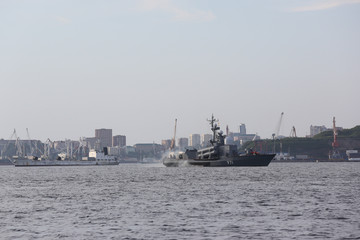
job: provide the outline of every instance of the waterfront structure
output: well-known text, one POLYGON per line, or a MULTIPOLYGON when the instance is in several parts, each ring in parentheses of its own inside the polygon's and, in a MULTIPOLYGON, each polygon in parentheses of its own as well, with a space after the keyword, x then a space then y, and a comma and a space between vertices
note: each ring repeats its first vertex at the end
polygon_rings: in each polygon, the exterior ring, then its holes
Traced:
POLYGON ((143 157, 160 157, 162 152, 166 151, 165 150, 164 146, 159 144, 153 143, 138 143, 140 144, 135 144, 134 147, 136 151, 136 152, 140 158, 141 159, 143 159, 143 157))
MULTIPOLYGON (((18 139, 14 140, 10 140, 0 139, 0 154, 1 152, 0 159, 3 158, 7 156, 22 155, 26 156, 25 155, 29 156, 30 155, 39 156, 42 154, 40 149, 44 149, 44 144, 39 140, 22 140, 18 139)), ((51 147, 53 147, 53 144, 51 144, 51 147)))
POLYGON ((97 140, 95 137, 87 137, 83 140, 86 142, 86 147, 87 145, 88 149, 95 149, 95 147, 97 140))
MULTIPOLYGON (((327 128, 323 125, 324 126, 315 126, 311 125, 310 128, 310 135, 307 135, 307 137, 314 137, 316 135, 322 133, 320 132, 329 131, 333 131, 333 128, 327 128)), ((335 127, 336 131, 340 131, 343 130, 343 127, 335 127)))
POLYGON ((200 146, 201 141, 200 134, 190 134, 189 139, 189 146, 196 147, 200 146))
POLYGON ((246 125, 242 123, 241 125, 240 123, 239 129, 240 135, 246 135, 247 134, 246 131, 246 125))
POLYGON ((246 142, 255 140, 259 140, 261 138, 255 134, 248 134, 246 128, 246 126, 243 122, 239 127, 239 132, 235 133, 229 133, 229 135, 225 140, 230 143, 233 144, 235 144, 239 146, 243 145, 246 142))
POLYGON ((165 149, 170 149, 171 144, 172 140, 170 139, 165 139, 167 140, 163 140, 162 139, 161 144, 164 148, 165 149))
POLYGON ((100 146, 101 148, 105 147, 109 147, 112 146, 112 129, 107 129, 101 128, 103 129, 95 129, 95 138, 99 140, 100 140, 100 146))
POLYGON ((120 156, 121 154, 121 148, 119 147, 107 147, 107 154, 113 156, 120 156))
POLYGON ((178 146, 180 150, 183 150, 189 146, 189 142, 188 138, 179 138, 178 141, 178 146))
POLYGON ((115 147, 122 147, 126 146, 126 136, 122 135, 115 135, 117 136, 113 136, 112 141, 112 146, 115 147))
POLYGON ((331 129, 327 129, 324 125, 322 126, 315 126, 311 125, 310 128, 310 137, 313 137, 318 134, 325 131, 326 131, 331 129))
POLYGON ((258 140, 261 138, 255 134, 247 134, 243 135, 239 133, 233 133, 233 138, 234 142, 240 145, 240 146, 242 145, 246 142, 254 140, 258 140))
POLYGON ((225 140, 225 144, 232 145, 236 145, 234 140, 234 136, 232 132, 227 131, 227 134, 225 140))

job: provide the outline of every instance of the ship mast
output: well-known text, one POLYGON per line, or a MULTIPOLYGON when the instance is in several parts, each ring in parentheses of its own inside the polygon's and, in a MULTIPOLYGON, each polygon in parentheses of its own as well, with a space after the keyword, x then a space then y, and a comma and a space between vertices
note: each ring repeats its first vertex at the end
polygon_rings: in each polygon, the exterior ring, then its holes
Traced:
POLYGON ((213 133, 213 137, 211 141, 209 142, 213 145, 217 142, 216 137, 216 131, 220 129, 217 124, 218 120, 215 119, 213 113, 212 116, 211 120, 207 119, 208 122, 209 120, 211 127, 211 129, 213 133))

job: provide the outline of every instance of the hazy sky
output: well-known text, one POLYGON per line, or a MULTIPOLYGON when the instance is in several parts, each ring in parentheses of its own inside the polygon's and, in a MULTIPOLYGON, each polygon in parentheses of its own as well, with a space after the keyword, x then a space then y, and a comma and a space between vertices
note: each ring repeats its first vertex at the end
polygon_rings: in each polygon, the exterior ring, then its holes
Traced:
POLYGON ((192 133, 210 133, 206 120, 214 113, 224 131, 227 124, 231 131, 238 131, 239 123, 245 123, 249 133, 257 133, 263 138, 270 138, 276 127, 282 111, 284 116, 280 134, 288 136, 293 125, 300 137, 309 134, 309 125, 332 125, 332 116, 336 117, 338 126, 350 128, 360 124, 360 0, 119 0, 0 0, 0 69, 1 109, 0 138, 8 139, 15 127, 20 138, 26 139, 26 127, 30 132, 31 137, 45 141, 48 137, 52 140, 77 139, 82 136, 92 137, 96 128, 113 128, 113 135, 126 135, 129 144, 159 141, 173 137, 174 118, 178 119, 178 137, 187 137, 192 133))

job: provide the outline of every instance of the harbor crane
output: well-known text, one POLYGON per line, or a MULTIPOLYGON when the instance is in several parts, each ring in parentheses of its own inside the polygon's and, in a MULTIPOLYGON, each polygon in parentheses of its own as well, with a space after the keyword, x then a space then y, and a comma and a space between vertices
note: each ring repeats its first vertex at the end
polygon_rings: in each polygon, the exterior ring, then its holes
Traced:
POLYGON ((290 133, 290 137, 295 137, 296 139, 297 136, 295 126, 293 126, 290 133))
POLYGON ((253 141, 255 141, 257 139, 258 133, 256 132, 252 140, 253 141))
POLYGON ((337 141, 337 137, 338 133, 337 134, 336 124, 335 117, 333 117, 333 140, 332 147, 335 148, 339 147, 339 145, 337 141))
POLYGON ((175 145, 176 135, 176 131, 177 123, 177 119, 175 119, 175 120, 174 135, 172 140, 171 141, 170 150, 173 150, 174 149, 176 144, 175 145))
POLYGON ((17 147, 17 143, 18 139, 16 132, 16 130, 15 128, 12 134, 9 138, 9 140, 5 146, 1 149, 1 157, 3 157, 4 158, 9 148, 10 143, 14 138, 15 140, 15 144, 14 142, 16 150, 18 151, 17 147))
MULTIPOLYGON (((279 139, 279 135, 282 121, 284 113, 283 111, 280 116, 280 118, 276 128, 275 133, 272 134, 273 142, 273 153, 275 153, 275 140, 278 139, 279 139)), ((280 144, 280 145, 282 149, 281 142, 280 144)))
POLYGON ((337 138, 338 132, 337 131, 335 117, 333 117, 333 140, 332 145, 333 149, 331 153, 330 151, 329 158, 330 159, 342 159, 342 158, 340 154, 338 149, 339 145, 338 140, 337 142, 337 138))
POLYGON ((34 150, 31 138, 30 137, 29 131, 27 127, 26 129, 27 135, 29 143, 30 149, 30 155, 33 156, 34 154, 34 150))
POLYGON ((273 139, 277 139, 279 136, 281 125, 284 113, 283 111, 280 116, 280 118, 276 128, 275 133, 272 134, 273 138, 273 139))
POLYGON ((16 155, 22 157, 24 155, 25 149, 23 149, 22 143, 20 139, 21 138, 17 136, 16 129, 14 129, 14 131, 10 138, 11 141, 14 137, 15 141, 16 155))
POLYGON ((53 145, 53 142, 48 138, 44 144, 44 156, 42 156, 46 159, 48 159, 50 157, 52 145, 53 145))

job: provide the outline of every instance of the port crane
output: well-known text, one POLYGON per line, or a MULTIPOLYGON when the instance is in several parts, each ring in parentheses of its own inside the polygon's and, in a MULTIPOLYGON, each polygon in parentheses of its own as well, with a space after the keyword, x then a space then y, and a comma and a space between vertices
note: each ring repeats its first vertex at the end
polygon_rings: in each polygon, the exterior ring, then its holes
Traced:
POLYGON ((339 144, 337 140, 338 131, 337 133, 337 131, 335 117, 333 117, 333 140, 332 145, 333 149, 331 153, 329 155, 329 159, 340 159, 342 158, 338 150, 339 144))
POLYGON ((252 140, 253 141, 255 141, 257 139, 258 133, 256 132, 252 140))
POLYGON ((295 137, 296 139, 297 136, 295 126, 293 126, 290 133, 290 137, 295 137))
MULTIPOLYGON (((4 157, 9 147, 11 139, 12 141, 15 136, 15 139, 17 139, 16 130, 15 128, 12 134, 9 138, 10 142, 9 140, 7 143, 1 151, 1 157, 4 157)), ((16 145, 15 146, 16 148, 16 145)))
MULTIPOLYGON (((273 153, 275 153, 275 140, 278 139, 279 139, 279 135, 282 121, 284 113, 283 111, 280 116, 280 118, 276 128, 275 133, 272 134, 273 142, 273 153)), ((282 148, 282 145, 279 146, 282 148)))
POLYGON ((28 128, 26 128, 27 135, 29 143, 30 149, 30 155, 33 156, 34 155, 34 151, 35 151, 33 147, 32 140, 31 140, 28 128))
POLYGON ((174 149, 176 144, 175 145, 176 134, 177 120, 176 118, 175 120, 174 135, 172 141, 171 139, 170 150, 173 150, 174 149))
POLYGON ((87 144, 86 139, 85 137, 80 137, 79 139, 79 143, 78 147, 74 150, 74 155, 80 155, 80 157, 82 157, 87 154, 86 153, 88 148, 87 144))
POLYGON ((23 149, 22 143, 20 139, 21 138, 17 136, 16 129, 14 129, 14 131, 11 137, 11 140, 14 136, 15 138, 15 143, 16 151, 16 155, 19 156, 23 157, 24 155, 25 149, 23 149))
POLYGON ((280 131, 282 121, 284 113, 283 111, 280 116, 280 118, 276 128, 275 133, 272 134, 273 138, 274 139, 278 139, 280 131))
POLYGON ((332 147, 335 148, 339 147, 339 145, 337 141, 337 137, 338 133, 337 134, 336 124, 335 117, 333 117, 333 140, 332 147))
POLYGON ((51 153, 51 149, 53 145, 53 143, 49 138, 45 141, 44 146, 44 153, 43 157, 47 159, 49 158, 51 153))

